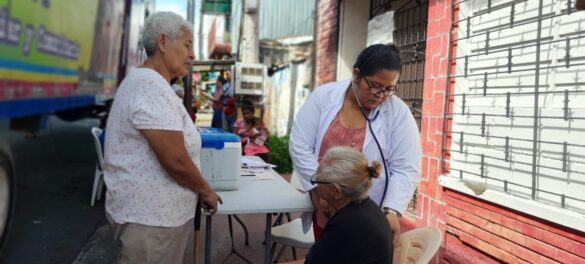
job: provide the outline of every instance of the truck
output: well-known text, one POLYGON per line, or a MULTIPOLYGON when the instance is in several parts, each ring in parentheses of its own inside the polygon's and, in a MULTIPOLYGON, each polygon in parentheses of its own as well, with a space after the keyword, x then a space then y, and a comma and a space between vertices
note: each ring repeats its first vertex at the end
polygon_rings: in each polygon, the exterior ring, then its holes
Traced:
MULTIPOLYGON (((129 69, 139 64, 144 56, 139 45, 139 32, 144 20, 154 9, 154 0, 57 0, 0 0, 0 119, 9 120, 9 129, 34 133, 46 127, 47 116, 53 115, 67 121, 96 116, 105 107, 105 102, 113 97, 117 86, 129 69)), ((10 146, 0 137, 0 250, 6 239, 13 207, 16 176, 10 146)))

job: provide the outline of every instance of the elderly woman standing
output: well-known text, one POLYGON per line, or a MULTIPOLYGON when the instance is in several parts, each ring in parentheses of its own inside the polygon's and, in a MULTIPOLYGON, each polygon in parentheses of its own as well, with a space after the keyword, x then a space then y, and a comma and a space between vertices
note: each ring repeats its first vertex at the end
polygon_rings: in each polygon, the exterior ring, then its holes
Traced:
POLYGON ((192 250, 193 224, 196 201, 200 198, 205 209, 214 213, 221 199, 211 188, 200 172, 199 156, 201 147, 200 135, 169 83, 171 79, 186 75, 194 57, 192 50, 192 25, 176 14, 168 12, 159 12, 147 17, 141 33, 141 41, 148 57, 143 65, 129 73, 119 87, 110 114, 105 144, 105 182, 108 188, 106 196, 106 215, 115 231, 115 238, 121 241, 122 247, 118 263, 181 263, 190 261, 187 253, 192 250))
POLYGON ((320 200, 319 206, 329 220, 322 233, 321 239, 316 242, 307 255, 305 263, 382 263, 386 264, 392 263, 393 253, 393 246, 391 230, 385 216, 376 203, 368 197, 368 191, 372 185, 372 180, 379 177, 382 165, 375 160, 370 167, 365 156, 351 147, 335 147, 328 150, 321 161, 316 173, 311 177, 310 182, 316 186, 314 190, 319 194, 320 200))

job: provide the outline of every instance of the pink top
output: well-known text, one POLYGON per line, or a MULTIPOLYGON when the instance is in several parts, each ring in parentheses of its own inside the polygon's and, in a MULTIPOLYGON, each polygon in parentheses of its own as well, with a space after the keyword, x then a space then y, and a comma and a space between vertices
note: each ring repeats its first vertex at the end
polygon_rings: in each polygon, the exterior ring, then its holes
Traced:
POLYGON ((233 126, 234 132, 241 137, 241 141, 245 144, 244 149, 244 155, 252 155, 268 153, 269 151, 267 147, 264 144, 268 138, 268 131, 261 120, 257 119, 256 122, 260 122, 257 126, 253 128, 248 125, 243 119, 238 119, 233 126), (250 137, 251 134, 254 134, 254 136, 250 137))
POLYGON ((234 123, 232 128, 233 132, 241 137, 242 142, 245 142, 244 137, 247 131, 248 131, 248 127, 246 125, 245 121, 242 119, 237 119, 234 123))
POLYGON ((221 87, 218 87, 215 92, 214 91, 212 98, 213 96, 214 100, 212 100, 212 109, 223 109, 223 105, 221 101, 222 93, 221 87))
MULTIPOLYGON (((233 129, 234 133, 241 137, 241 141, 243 142, 247 142, 249 138, 249 136, 252 131, 251 132, 251 127, 248 125, 244 119, 237 119, 233 125, 233 129)), ((262 145, 264 141, 266 141, 268 137, 268 131, 263 122, 259 124, 258 131, 259 135, 258 135, 254 137, 254 142, 259 137, 262 141, 262 145)))
POLYGON ((321 146, 318 160, 320 161, 327 151, 329 149, 333 147, 340 146, 348 146, 352 147, 361 152, 364 144, 366 129, 365 127, 361 128, 357 128, 353 129, 344 127, 340 121, 339 112, 327 130, 323 138, 321 146))

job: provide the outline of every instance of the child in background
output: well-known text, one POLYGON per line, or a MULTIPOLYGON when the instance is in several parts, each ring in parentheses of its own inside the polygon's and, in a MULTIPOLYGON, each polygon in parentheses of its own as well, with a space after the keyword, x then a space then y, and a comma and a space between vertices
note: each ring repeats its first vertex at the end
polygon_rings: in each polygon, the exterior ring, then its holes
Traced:
POLYGON ((254 107, 250 101, 244 101, 242 108, 243 119, 239 119, 233 124, 234 132, 241 137, 244 155, 253 156, 259 156, 266 160, 267 160, 269 151, 265 144, 268 137, 268 132, 262 120, 254 116, 254 107))
POLYGON ((268 138, 268 131, 265 127, 263 121, 259 118, 254 118, 254 125, 250 128, 249 132, 248 141, 244 147, 244 155, 251 156, 260 156, 263 160, 268 161, 268 155, 269 151, 265 144, 265 143, 268 138))

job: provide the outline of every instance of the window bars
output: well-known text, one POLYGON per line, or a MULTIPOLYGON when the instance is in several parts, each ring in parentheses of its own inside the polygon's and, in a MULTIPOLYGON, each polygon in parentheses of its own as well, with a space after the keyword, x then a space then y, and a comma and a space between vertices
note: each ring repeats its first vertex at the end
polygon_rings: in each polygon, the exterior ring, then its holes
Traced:
POLYGON ((413 115, 420 129, 422 114, 422 103, 424 80, 426 41, 428 18, 428 1, 408 1, 395 12, 394 17, 395 24, 394 37, 394 43, 401 49, 402 71, 398 84, 398 91, 397 96, 401 98, 410 108, 413 115))
POLYGON ((585 41, 585 12, 575 12, 573 0, 516 0, 512 1, 476 0, 461 0, 453 2, 451 10, 451 28, 449 54, 450 69, 445 100, 442 164, 443 172, 457 178, 484 182, 492 189, 580 212, 585 212, 585 151, 585 106, 578 101, 585 99, 585 60, 585 49, 580 47, 585 41))
POLYGON ((401 51, 402 67, 403 70, 398 83, 398 91, 396 95, 402 99, 409 107, 420 129, 422 114, 422 103, 424 79, 424 73, 427 29, 428 19, 428 0, 403 1, 391 0, 370 0, 370 19, 391 10, 394 10, 394 21, 393 44, 397 45, 401 51))

